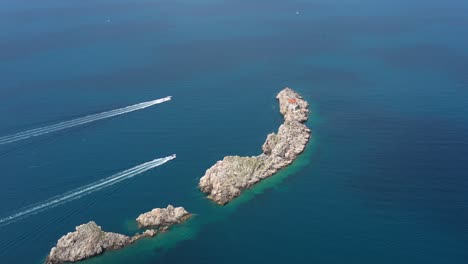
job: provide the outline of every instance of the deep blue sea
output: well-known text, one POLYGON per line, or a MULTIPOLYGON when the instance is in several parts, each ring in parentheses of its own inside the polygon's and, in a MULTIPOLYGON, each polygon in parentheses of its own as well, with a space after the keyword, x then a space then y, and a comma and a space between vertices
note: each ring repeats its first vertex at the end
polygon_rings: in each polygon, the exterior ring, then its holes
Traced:
POLYGON ((13 214, 25 207, 91 183, 150 160, 177 153, 177 159, 123 182, 0 228, 0 263, 40 264, 59 238, 80 224, 94 220, 106 231, 134 234, 137 230, 134 219, 141 213, 170 204, 184 207, 195 214, 192 219, 155 238, 140 241, 130 247, 88 260, 85 264, 227 263, 380 263, 465 264, 468 259, 468 0, 400 0, 224 0, 2 0, 0 4, 0 137, 11 134, 171 95, 173 100, 146 109, 59 132, 0 146, 0 218, 13 214), (206 169, 226 155, 257 155, 268 133, 275 131, 282 121, 275 95, 286 86, 294 88, 311 103, 311 117, 307 124, 312 130, 313 138, 306 150, 293 165, 261 183, 225 207, 216 206, 198 191, 197 184, 206 169))

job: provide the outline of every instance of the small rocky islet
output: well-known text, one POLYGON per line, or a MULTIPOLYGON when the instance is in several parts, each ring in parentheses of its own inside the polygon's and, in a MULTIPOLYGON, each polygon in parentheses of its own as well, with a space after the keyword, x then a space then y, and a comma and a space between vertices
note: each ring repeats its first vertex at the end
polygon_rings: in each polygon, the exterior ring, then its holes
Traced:
POLYGON ((248 157, 232 156, 226 156, 223 160, 219 161, 206 171, 205 175, 199 180, 199 187, 202 192, 207 193, 209 198, 221 205, 225 205, 233 199, 241 194, 243 190, 248 188, 260 181, 274 174, 279 170, 291 164, 304 150, 306 145, 310 138, 310 134, 311 130, 302 123, 308 121, 309 109, 309 104, 296 92, 288 87, 279 92, 276 98, 279 100, 280 112, 284 117, 284 122, 279 128, 278 133, 272 133, 268 135, 266 141, 262 147, 262 153, 257 156, 248 157))
POLYGON ((149 212, 140 215, 136 220, 138 222, 139 228, 150 228, 152 229, 157 228, 158 231, 165 231, 171 226, 183 222, 192 216, 182 207, 174 207, 170 205, 166 208, 156 208, 149 212))
MULTIPOLYGON (((251 157, 227 156, 207 170, 204 176, 200 178, 199 187, 202 192, 207 193, 209 198, 221 205, 226 204, 241 194, 243 190, 274 174, 279 170, 291 164, 304 150, 310 138, 311 130, 303 124, 308 120, 309 110, 309 104, 296 92, 289 88, 285 88, 275 97, 279 100, 280 112, 284 118, 283 124, 279 127, 278 132, 269 134, 264 144, 260 155, 251 157)), ((132 237, 112 232, 105 232, 93 221, 76 227, 76 231, 67 234, 58 240, 56 246, 52 248, 44 264, 57 264, 81 261, 101 254, 106 251, 119 249, 131 244, 142 238, 156 236, 158 232, 165 232, 173 225, 181 223, 190 218, 191 214, 182 207, 175 207, 169 204, 166 208, 156 208, 149 212, 141 214, 136 220, 140 229, 147 229, 143 232, 136 234, 132 237)))
POLYGON ((52 248, 46 259, 45 264, 57 264, 71 262, 75 262, 99 255, 106 251, 119 249, 131 244, 140 239, 146 237, 153 237, 159 232, 165 232, 170 226, 181 223, 189 218, 192 215, 182 207, 174 207, 170 205, 165 208, 157 208, 147 213, 141 214, 136 220, 140 228, 152 228, 146 230, 142 233, 137 234, 132 237, 116 233, 108 232, 104 231, 93 221, 76 227, 76 231, 67 234, 58 240, 57 245, 52 248))

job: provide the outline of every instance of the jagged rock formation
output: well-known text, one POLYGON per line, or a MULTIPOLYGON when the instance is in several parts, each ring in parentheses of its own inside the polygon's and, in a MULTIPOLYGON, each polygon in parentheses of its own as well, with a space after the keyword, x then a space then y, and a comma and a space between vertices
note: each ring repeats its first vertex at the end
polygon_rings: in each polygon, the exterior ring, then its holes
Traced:
MULTIPOLYGON (((76 232, 71 232, 59 239, 56 246, 52 248, 44 264, 58 264, 68 262, 74 262, 86 259, 103 253, 109 250, 114 250, 122 248, 142 238, 155 236, 159 230, 149 229, 132 237, 120 234, 108 232, 104 232, 95 222, 91 222, 76 227, 76 232)), ((140 226, 145 228, 152 227, 157 227, 161 231, 165 231, 172 225, 180 223, 192 216, 182 207, 174 208, 171 204, 166 208, 157 208, 147 213, 140 215, 137 220, 140 226)))
POLYGON ((91 222, 76 227, 76 232, 71 232, 59 239, 56 246, 52 248, 48 257, 47 256, 46 264, 55 264, 67 262, 74 262, 88 258, 102 253, 107 250, 113 250, 121 248, 133 242, 131 238, 124 235, 113 233, 104 232, 96 223, 91 221, 91 222))
POLYGON ((223 205, 240 195, 243 190, 250 187, 261 180, 274 174, 280 169, 285 167, 292 163, 304 149, 310 137, 310 129, 305 126, 303 122, 307 121, 309 112, 308 108, 309 104, 297 93, 289 88, 284 88, 277 96, 280 106, 280 113, 284 116, 285 122, 280 126, 277 134, 273 133, 269 134, 262 148, 263 153, 257 156, 250 157, 228 156, 214 165, 206 171, 205 175, 200 179, 199 186, 202 192, 207 193, 209 198, 213 200, 217 203, 223 205))
POLYGON ((184 221, 190 217, 190 213, 186 211, 183 207, 179 207, 175 208, 171 205, 168 205, 167 208, 156 208, 149 212, 140 215, 136 220, 138 223, 140 228, 156 228, 162 231, 166 230, 169 226, 180 223, 184 221))
POLYGON ((142 233, 138 233, 133 236, 132 239, 132 243, 142 238, 149 237, 155 237, 158 232, 157 230, 149 229, 147 230, 146 230, 142 233))

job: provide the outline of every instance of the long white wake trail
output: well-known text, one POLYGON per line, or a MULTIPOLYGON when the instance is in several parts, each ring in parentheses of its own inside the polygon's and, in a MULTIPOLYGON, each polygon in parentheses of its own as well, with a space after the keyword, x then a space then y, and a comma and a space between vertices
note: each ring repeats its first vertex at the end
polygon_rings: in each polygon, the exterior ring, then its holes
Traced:
POLYGON ((129 179, 137 175, 164 164, 165 163, 176 158, 175 154, 164 158, 156 159, 139 165, 127 170, 120 172, 109 177, 76 189, 72 191, 51 198, 38 204, 30 206, 14 214, 0 219, 0 227, 7 225, 37 213, 71 201, 92 193, 115 184, 124 180, 129 179))
POLYGON ((78 118, 52 125, 44 127, 33 129, 27 131, 21 132, 11 135, 0 137, 0 145, 7 144, 26 139, 66 129, 105 119, 116 116, 135 111, 145 109, 145 108, 171 100, 171 96, 163 98, 141 103, 113 110, 91 115, 86 116, 78 118))

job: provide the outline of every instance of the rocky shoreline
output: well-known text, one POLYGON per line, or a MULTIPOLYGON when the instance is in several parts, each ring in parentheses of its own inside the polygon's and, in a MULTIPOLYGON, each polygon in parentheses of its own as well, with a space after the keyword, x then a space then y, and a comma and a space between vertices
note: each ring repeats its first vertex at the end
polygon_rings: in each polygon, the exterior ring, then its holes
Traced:
POLYGON ((131 237, 121 234, 103 231, 94 221, 76 227, 76 232, 71 232, 59 239, 56 246, 52 248, 46 259, 45 264, 59 264, 69 262, 75 262, 99 255, 106 251, 119 249, 131 244, 140 239, 146 237, 153 237, 159 232, 167 231, 170 226, 181 223, 190 218, 191 214, 182 207, 174 207, 170 205, 166 208, 157 208, 147 213, 141 214, 136 220, 141 228, 152 228, 146 230, 131 237))
MULTIPOLYGON (((251 157, 227 156, 207 170, 204 176, 200 178, 199 187, 203 193, 207 193, 209 198, 219 204, 224 205, 241 194, 246 189, 292 163, 304 149, 310 138, 310 129, 303 124, 308 120, 309 110, 309 104, 296 92, 288 87, 279 92, 276 98, 279 100, 280 112, 284 117, 284 121, 276 133, 269 134, 264 144, 260 155, 251 157)), ((136 219, 139 229, 145 229, 144 232, 130 236, 104 231, 93 221, 76 227, 76 231, 67 234, 58 240, 56 246, 52 248, 44 264, 57 264, 81 261, 100 254, 110 250, 117 250, 133 243, 142 238, 155 236, 160 232, 167 231, 171 226, 184 222, 192 215, 182 207, 174 207, 168 204, 167 208, 156 208, 149 212, 139 215, 136 219)))
POLYGON ((288 87, 279 92, 276 98, 279 100, 280 112, 284 117, 284 122, 279 128, 278 133, 272 133, 268 135, 266 141, 262 147, 262 154, 250 157, 231 156, 227 156, 207 170, 204 176, 200 178, 199 187, 202 192, 207 193, 209 198, 223 206, 241 194, 243 190, 272 175, 281 169, 291 164, 304 149, 310 138, 310 134, 311 130, 302 123, 308 121, 309 109, 309 104, 296 92, 288 87))

